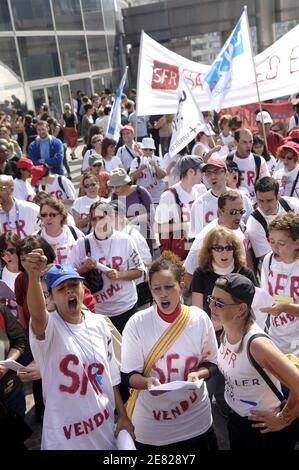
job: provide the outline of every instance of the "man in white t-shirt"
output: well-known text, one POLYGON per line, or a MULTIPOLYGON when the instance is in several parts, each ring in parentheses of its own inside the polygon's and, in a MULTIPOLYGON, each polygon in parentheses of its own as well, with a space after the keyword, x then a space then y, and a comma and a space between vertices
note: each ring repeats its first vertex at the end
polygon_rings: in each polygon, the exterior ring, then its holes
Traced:
POLYGON ((199 157, 195 156, 183 156, 180 162, 180 181, 162 193, 159 203, 156 209, 155 218, 161 238, 163 238, 163 234, 167 235, 171 232, 180 232, 183 230, 185 238, 189 239, 191 210, 194 202, 198 197, 206 192, 206 188, 201 182, 202 175, 201 170, 204 161, 199 157))
POLYGON ((227 157, 227 161, 234 161, 238 166, 240 173, 240 188, 243 187, 247 190, 249 195, 253 202, 255 202, 255 197, 254 184, 257 179, 264 176, 270 176, 266 161, 259 156, 254 155, 251 151, 253 143, 253 136, 251 131, 245 128, 241 128, 235 132, 234 136, 237 143, 237 149, 235 153, 227 157))
POLYGON ((39 229, 38 218, 39 220, 39 206, 30 202, 17 199, 13 197, 14 185, 12 176, 4 175, 0 175, 0 233, 11 231, 17 234, 22 239, 39 229))
POLYGON ((255 187, 257 206, 256 210, 252 213, 247 222, 247 233, 256 258, 263 260, 264 256, 272 250, 268 239, 268 225, 276 216, 289 211, 299 214, 299 201, 297 198, 289 197, 285 197, 281 198, 279 192, 279 184, 273 177, 263 177, 256 182, 255 187))
POLYGON ((124 145, 118 148, 116 155, 121 161, 123 166, 127 172, 129 171, 133 160, 138 156, 140 152, 134 139, 134 129, 131 125, 127 125, 122 127, 120 132, 123 140, 124 141, 124 145))
POLYGON ((223 193, 218 199, 218 218, 215 219, 203 228, 199 235, 195 238, 184 264, 186 270, 185 283, 187 288, 190 284, 194 272, 198 265, 198 252, 206 235, 210 230, 219 225, 224 226, 234 231, 236 236, 238 237, 244 249, 244 256, 247 255, 247 239, 244 230, 244 226, 240 227, 242 217, 245 212, 243 200, 242 196, 239 192, 230 190, 223 193))

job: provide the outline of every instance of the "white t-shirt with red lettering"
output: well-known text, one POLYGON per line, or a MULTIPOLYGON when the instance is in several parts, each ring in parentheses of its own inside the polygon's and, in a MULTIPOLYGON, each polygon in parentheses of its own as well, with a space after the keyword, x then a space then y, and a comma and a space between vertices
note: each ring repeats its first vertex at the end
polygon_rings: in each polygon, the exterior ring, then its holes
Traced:
MULTIPOLYGON (((240 187, 246 188, 250 197, 253 202, 255 202, 256 198, 255 194, 254 185, 256 177, 256 169, 255 160, 252 153, 246 158, 240 158, 235 154, 232 161, 236 163, 240 172, 240 187)), ((259 178, 266 176, 270 176, 269 170, 266 161, 261 156, 261 163, 259 175, 259 178)))
POLYGON ((26 201, 32 202, 33 198, 35 197, 36 193, 34 189, 28 180, 23 181, 22 179, 16 179, 18 178, 14 179, 14 189, 13 193, 14 197, 21 200, 26 201))
POLYGON ((55 175, 55 179, 51 184, 47 183, 44 190, 58 199, 60 200, 67 199, 73 202, 76 198, 76 191, 73 184, 69 179, 62 175, 55 175), (63 190, 59 184, 59 177, 63 188, 63 190))
MULTIPOLYGON (((261 276, 261 287, 267 290, 272 297, 275 303, 275 295, 287 296, 293 298, 294 304, 299 304, 299 259, 289 264, 276 260, 271 251, 266 255, 263 261, 261 276)), ((270 327, 269 334, 274 343, 285 353, 292 353, 299 356, 299 318, 284 312, 277 316, 270 315, 270 327)))
POLYGON ((39 206, 33 203, 14 198, 14 202, 12 207, 10 211, 6 212, 0 209, 0 233, 5 233, 9 231, 12 231, 18 235, 22 239, 32 234, 39 229, 39 213, 40 209, 39 206))
POLYGON ((299 177, 296 182, 295 187, 294 184, 295 183, 299 170, 299 165, 298 165, 291 171, 287 171, 284 167, 278 170, 274 173, 274 178, 278 181, 280 188, 280 194, 283 196, 291 196, 291 192, 293 188, 293 185, 294 187, 294 192, 293 190, 292 197, 298 198, 299 196, 299 177), (284 175, 287 179, 287 182, 285 186, 281 186, 281 180, 284 175))
MULTIPOLYGON (((96 198, 90 198, 86 195, 82 197, 78 197, 75 201, 72 208, 74 210, 79 214, 81 219, 86 219, 84 218, 89 217, 89 210, 92 204, 99 201, 101 197, 97 196, 96 198)), ((89 227, 85 227, 81 230, 85 233, 87 232, 88 228, 89 227)))
MULTIPOLYGON (((77 242, 68 226, 64 224, 62 232, 59 236, 53 237, 47 234, 45 228, 42 228, 41 233, 41 237, 49 243, 55 251, 56 257, 55 261, 57 264, 66 263, 70 252, 72 251, 77 242)), ((73 227, 77 235, 77 240, 85 236, 77 227, 73 227)))
MULTIPOLYGON (((202 246, 203 240, 209 231, 218 226, 219 226, 218 222, 218 218, 217 218, 211 222, 202 229, 202 230, 196 237, 192 244, 191 248, 185 261, 184 262, 184 266, 187 272, 192 275, 198 266, 198 254, 199 250, 202 246)), ((237 237, 241 243, 243 250, 243 255, 246 256, 246 253, 248 242, 246 235, 246 230, 244 234, 240 227, 236 230, 232 230, 237 237)))
POLYGON ((180 182, 171 187, 176 189, 179 200, 183 205, 181 218, 181 209, 176 202, 175 196, 171 191, 167 190, 163 192, 160 198, 159 204, 156 209, 155 216, 155 221, 160 224, 165 224, 172 220, 176 223, 180 223, 183 218, 183 222, 187 224, 187 228, 185 232, 185 237, 189 238, 190 227, 191 213, 194 201, 206 193, 206 188, 202 183, 194 185, 190 192, 185 191, 182 187, 180 182))
MULTIPOLYGON (((243 346, 240 352, 238 352, 241 341, 235 344, 230 344, 226 339, 225 343, 221 343, 217 355, 218 366, 225 379, 225 399, 228 404, 238 415, 243 417, 249 416, 252 409, 259 410, 271 411, 280 405, 280 401, 271 390, 268 385, 250 362, 247 353, 247 345, 250 337, 256 334, 263 334, 263 331, 255 322, 249 331, 245 336, 243 340, 243 346), (256 402, 256 406, 247 402, 256 402)), ((282 390, 279 381, 267 371, 267 374, 273 382, 278 390, 282 390)))
MULTIPOLYGON (((90 240, 91 258, 113 269, 126 272, 133 269, 137 269, 146 272, 146 269, 141 259, 135 243, 130 236, 125 233, 114 230, 111 236, 104 240, 97 240, 92 232, 86 237, 90 240)), ((137 303, 137 291, 134 281, 126 280, 111 280, 102 272, 104 284, 102 290, 94 294, 96 305, 96 313, 106 315, 111 317, 119 315, 128 311, 137 303)), ((78 242, 70 254, 68 259, 68 263, 78 267, 86 258, 85 244, 83 239, 79 239, 78 242)))
POLYGON ((71 324, 64 321, 56 311, 49 314, 44 340, 37 339, 30 325, 30 344, 33 355, 41 374, 43 385, 43 394, 45 405, 41 450, 106 450, 117 449, 114 434, 114 410, 115 406, 113 387, 120 383, 120 377, 114 356, 110 332, 103 318, 88 311, 84 311, 85 319, 79 324, 71 324), (98 381, 95 374, 99 376, 98 381))
POLYGON ((142 165, 146 165, 146 167, 143 171, 141 176, 136 180, 136 184, 145 188, 146 188, 151 195, 153 200, 153 203, 158 204, 161 195, 166 188, 166 185, 164 181, 156 176, 155 171, 150 164, 150 160, 154 161, 159 168, 163 169, 162 160, 160 157, 154 156, 149 159, 146 157, 141 157, 140 160, 136 158, 132 161, 130 169, 130 174, 134 172, 142 165))
MULTIPOLYGON (((204 381, 200 389, 192 390, 179 390, 168 392, 159 396, 153 396, 146 390, 141 390, 137 399, 132 418, 135 428, 136 440, 142 443, 157 446, 165 445, 189 439, 204 433, 210 428, 212 422, 211 407, 204 381)), ((190 318, 187 325, 166 353, 155 364, 149 372, 149 376, 158 378, 162 384, 178 380, 186 380, 188 373, 202 362, 208 361, 216 364, 217 345, 214 331, 211 321, 204 311, 192 305, 190 309, 190 318)), ((147 309, 137 312, 127 323, 123 332, 121 370, 125 373, 136 371, 142 373, 146 359, 151 349, 170 325, 159 316, 155 305, 147 309)))

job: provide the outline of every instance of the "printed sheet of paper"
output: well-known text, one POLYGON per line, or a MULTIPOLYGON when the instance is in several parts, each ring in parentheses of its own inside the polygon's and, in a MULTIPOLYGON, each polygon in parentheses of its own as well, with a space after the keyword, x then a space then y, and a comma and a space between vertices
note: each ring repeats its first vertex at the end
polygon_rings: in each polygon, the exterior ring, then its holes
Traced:
POLYGON ((171 391, 183 389, 191 390, 198 389, 202 386, 204 379, 201 379, 194 382, 182 381, 180 380, 151 387, 148 391, 171 391))
POLYGON ((7 359, 6 360, 0 361, 0 365, 2 365, 9 369, 10 369, 17 372, 19 369, 24 368, 24 366, 13 360, 7 359))

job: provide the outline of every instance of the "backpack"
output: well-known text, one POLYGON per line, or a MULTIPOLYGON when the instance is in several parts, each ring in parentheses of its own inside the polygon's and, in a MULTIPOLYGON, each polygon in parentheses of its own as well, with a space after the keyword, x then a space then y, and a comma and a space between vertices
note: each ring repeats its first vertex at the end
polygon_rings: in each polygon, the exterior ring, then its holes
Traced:
MULTIPOLYGON (((92 294, 93 294, 102 290, 104 283, 101 272, 99 272, 96 268, 92 268, 92 269, 81 275, 85 278, 85 283, 89 289, 91 293, 92 294)), ((90 243, 88 238, 84 238, 84 243, 86 255, 87 257, 91 257, 91 250, 90 243)))
MULTIPOLYGON (((182 229, 177 238, 177 234, 174 239, 174 232, 169 231, 168 238, 162 238, 161 233, 159 233, 160 249, 161 253, 166 250, 170 250, 178 256, 183 260, 187 257, 189 250, 190 249, 186 249, 186 244, 187 240, 185 238, 183 230, 182 229)), ((183 205, 179 198, 176 190, 173 186, 165 190, 170 191, 173 195, 175 199, 176 204, 180 207, 180 216, 181 218, 180 222, 183 223, 183 210, 182 212, 183 205)), ((173 224, 173 219, 169 220, 169 224, 173 224)))
MULTIPOLYGON (((62 182, 62 176, 60 175, 58 175, 58 182, 59 186, 62 190, 68 199, 68 195, 67 192, 66 192, 62 182)), ((41 189, 45 191, 46 187, 45 185, 44 185, 40 186, 43 188, 41 189)))
MULTIPOLYGON (((253 154, 255 162, 255 170, 256 176, 255 180, 256 182, 259 178, 261 165, 261 157, 255 154, 253 154)), ((227 162, 232 162, 235 155, 234 153, 229 153, 226 159, 227 162)))

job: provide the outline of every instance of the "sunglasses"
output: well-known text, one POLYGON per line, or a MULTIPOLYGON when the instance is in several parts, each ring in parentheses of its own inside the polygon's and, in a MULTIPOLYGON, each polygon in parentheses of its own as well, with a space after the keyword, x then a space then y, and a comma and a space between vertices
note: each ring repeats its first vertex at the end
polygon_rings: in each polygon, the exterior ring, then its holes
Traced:
MULTIPOLYGON (((236 210, 238 209, 232 209, 227 212, 225 213, 227 213, 232 216, 239 215, 237 214, 241 215, 243 215, 247 212, 246 211, 245 209, 236 210)), ((222 211, 224 212, 226 211, 222 211)))
POLYGON ((42 218, 51 217, 49 218, 54 218, 59 215, 62 215, 58 213, 41 213, 40 216, 42 218))
POLYGON ((221 309, 227 306, 230 306, 237 305, 239 304, 233 303, 227 303, 227 304, 221 301, 216 300, 214 296, 210 295, 207 298, 208 303, 209 305, 213 303, 214 303, 215 307, 221 309))
POLYGON ((280 159, 282 160, 286 160, 290 161, 294 160, 294 157, 292 156, 281 156, 280 159))
POLYGON ((7 248, 7 249, 3 251, 3 256, 7 255, 5 254, 10 254, 12 255, 16 253, 16 249, 14 248, 7 248))
POLYGON ((93 144, 96 143, 100 143, 98 142, 102 143, 102 140, 98 139, 91 142, 93 144))
POLYGON ((93 187, 97 186, 97 183, 94 182, 89 184, 84 185, 84 188, 87 189, 91 187, 93 187))
POLYGON ((222 252, 227 251, 227 252, 231 251, 235 250, 234 249, 233 245, 228 245, 224 246, 220 245, 214 245, 213 247, 212 245, 212 250, 216 251, 217 252, 222 252))
POLYGON ((237 169, 232 168, 227 170, 229 171, 227 172, 232 173, 237 173, 240 171, 237 169))

